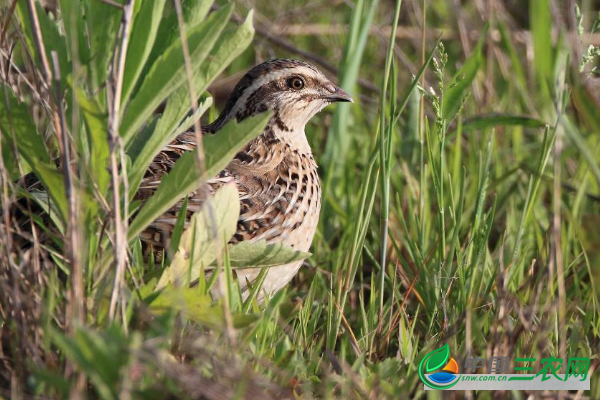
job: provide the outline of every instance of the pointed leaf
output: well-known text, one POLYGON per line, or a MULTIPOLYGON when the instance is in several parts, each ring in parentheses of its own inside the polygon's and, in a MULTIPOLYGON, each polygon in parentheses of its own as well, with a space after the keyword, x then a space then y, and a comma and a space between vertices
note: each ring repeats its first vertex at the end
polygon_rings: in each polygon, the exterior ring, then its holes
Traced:
POLYGON ((268 244, 263 240, 255 242, 244 241, 234 245, 230 245, 228 250, 231 266, 233 268, 258 268, 278 266, 297 261, 303 260, 311 256, 311 253, 296 250, 282 243, 276 243, 268 244))
POLYGON ((81 89, 74 87, 75 93, 79 107, 83 114, 87 132, 90 151, 90 155, 91 173, 99 192, 104 195, 108 188, 110 176, 107 169, 109 154, 109 149, 107 129, 107 113, 102 110, 98 102, 94 99, 89 99, 81 89))
POLYGON ((126 104, 133 89, 149 56, 154 44, 159 25, 162 19, 164 7, 166 0, 145 0, 141 5, 139 9, 134 16, 130 39, 127 51, 125 70, 123 80, 122 104, 126 104))
MULTIPOLYGON (((40 4, 36 2, 35 7, 41 33, 43 39, 46 56, 48 60, 52 60, 51 55, 51 51, 56 51, 59 59, 59 65, 62 76, 66 76, 71 72, 66 46, 65 37, 60 34, 59 29, 55 21, 51 20, 47 13, 43 9, 40 4)), ((40 56, 37 52, 34 44, 33 34, 27 6, 25 2, 18 2, 16 10, 20 20, 26 40, 27 46, 30 52, 37 55, 36 60, 40 63, 40 56)))
POLYGON ((178 249, 170 266, 165 269, 155 289, 159 290, 171 284, 178 286, 186 285, 198 279, 202 266, 209 265, 221 252, 223 248, 236 231, 237 222, 240 210, 239 195, 235 183, 230 183, 217 190, 213 197, 208 199, 203 205, 201 211, 193 215, 188 228, 181 237, 178 249))
POLYGON ((58 207, 63 218, 67 213, 67 207, 64 186, 62 177, 52 162, 46 150, 42 136, 38 134, 35 126, 28 112, 27 108, 24 104, 20 104, 9 89, 3 89, 6 94, 0 102, 0 129, 5 140, 9 143, 13 143, 13 136, 20 156, 24 158, 37 176, 47 189, 54 202, 58 207))
MULTIPOLYGON (((129 169, 130 195, 133 196, 137 190, 142 179, 149 166, 158 153, 171 141, 180 134, 190 128, 194 121, 200 118, 209 109, 212 104, 212 98, 206 98, 198 107, 195 114, 186 119, 178 128, 173 131, 161 128, 162 116, 150 131, 138 136, 144 141, 143 146, 135 156, 132 167, 129 169)), ((179 99, 188 105, 187 109, 189 109, 189 96, 179 99)), ((172 95, 168 104, 175 100, 172 95)), ((182 87, 186 92, 188 87, 182 87)), ((165 112, 168 112, 168 106, 165 112)))
MULTIPOLYGON (((150 67, 174 42, 180 40, 179 29, 177 17, 174 7, 167 7, 164 14, 168 14, 166 10, 170 9, 170 13, 162 18, 151 54, 148 58, 147 64, 144 68, 142 75, 147 75, 150 67)), ((182 2, 182 9, 185 22, 186 30, 188 32, 200 24, 206 17, 213 3, 213 0, 196 0, 194 1, 186 1, 182 2)))
MULTIPOLYGON (((100 1, 92 1, 83 3, 86 8, 85 17, 87 21, 86 36, 87 34, 90 49, 89 60, 90 71, 94 89, 100 88, 106 80, 108 75, 109 65, 113 57, 114 51, 113 51, 119 27, 121 21, 122 9, 113 5, 100 1)), ((116 0, 117 3, 123 4, 125 0, 116 0)))
MULTIPOLYGON (((127 147, 137 131, 150 117, 154 111, 165 99, 185 82, 185 69, 181 41, 176 41, 157 59, 132 100, 123 117, 120 131, 127 147)), ((189 31, 187 38, 192 65, 201 65, 213 46, 231 15, 232 7, 226 6, 211 14, 209 18, 197 27, 189 31)))
POLYGON ((452 82, 452 87, 448 88, 444 95, 442 107, 442 114, 445 119, 449 121, 454 118, 479 69, 483 62, 482 51, 482 47, 486 37, 488 27, 487 24, 481 35, 481 38, 469 57, 467 59, 464 64, 455 75, 452 82))
MULTIPOLYGON (((168 286, 151 302, 150 307, 154 312, 160 313, 172 309, 179 311, 185 318, 210 327, 214 329, 219 329, 225 326, 225 319, 223 313, 223 307, 219 304, 214 304, 210 296, 206 295, 200 295, 196 287, 188 288, 175 288, 172 286, 168 286)), ((237 313, 232 315, 233 319, 233 326, 237 329, 241 329, 247 327, 260 318, 259 314, 245 314, 237 313)))
POLYGON ((205 172, 201 175, 196 166, 196 152, 188 152, 180 157, 168 175, 164 177, 155 194, 148 200, 132 222, 129 231, 129 240, 134 238, 153 221, 184 197, 198 188, 201 183, 213 177, 228 165, 231 160, 248 142, 260 134, 270 117, 270 113, 265 113, 246 119, 240 123, 231 121, 215 135, 211 135, 203 137, 203 143, 205 155, 205 172))
POLYGON ((498 126, 521 126, 529 128, 538 128, 543 127, 547 124, 538 119, 527 116, 504 114, 489 114, 487 115, 482 115, 471 118, 463 122, 462 128, 466 130, 474 129, 477 130, 498 126))
MULTIPOLYGON (((187 85, 183 85, 170 95, 164 112, 160 117, 152 134, 139 140, 143 141, 143 148, 134 159, 134 163, 129 172, 130 187, 133 195, 148 166, 157 153, 180 133, 190 128, 196 119, 200 117, 212 104, 212 99, 208 98, 201 103, 195 115, 188 117, 182 123, 181 121, 190 110, 189 97, 189 90, 187 85)), ((226 29, 215 45, 210 55, 200 67, 194 72, 194 86, 196 94, 204 92, 210 83, 251 43, 254 32, 252 25, 252 11, 242 25, 226 29)), ((136 147, 137 137, 131 147, 136 147)))

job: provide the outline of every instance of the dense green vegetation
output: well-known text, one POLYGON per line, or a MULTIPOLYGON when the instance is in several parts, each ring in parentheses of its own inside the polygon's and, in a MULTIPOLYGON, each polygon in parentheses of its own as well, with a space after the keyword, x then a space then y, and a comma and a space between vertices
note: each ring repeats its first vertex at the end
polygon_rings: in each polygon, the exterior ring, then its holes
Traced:
POLYGON ((331 2, 225 2, 146 0, 37 1, 0 1, 0 152, 0 398, 99 398, 103 399, 194 398, 520 398, 600 398, 600 292, 600 69, 600 18, 598 2, 538 0, 497 2, 431 0, 331 2), (323 183, 323 209, 311 256, 280 246, 224 246, 234 229, 239 207, 235 191, 219 191, 212 207, 216 223, 200 212, 186 231, 181 217, 168 258, 144 260, 138 234, 163 212, 223 168, 243 146, 260 133, 269 116, 261 115, 227 127, 203 141, 203 152, 184 155, 154 197, 142 206, 133 200, 143 174, 156 153, 177 134, 213 117, 245 69, 274 56, 304 59, 320 67, 355 97, 355 104, 339 104, 319 114, 306 128, 323 183), (507 392, 425 393, 416 368, 424 354, 446 343, 459 361, 467 356, 591 357, 592 390, 579 394, 507 392), (230 279, 236 267, 249 263, 266 268, 286 260, 305 258, 305 265, 289 287, 261 304, 254 299, 258 289, 244 302, 233 279, 224 280, 225 297, 213 303, 203 271, 219 268, 230 279), (173 286, 174 277, 199 278, 198 286, 173 286), (177 255, 178 248, 192 253, 189 260, 177 255))

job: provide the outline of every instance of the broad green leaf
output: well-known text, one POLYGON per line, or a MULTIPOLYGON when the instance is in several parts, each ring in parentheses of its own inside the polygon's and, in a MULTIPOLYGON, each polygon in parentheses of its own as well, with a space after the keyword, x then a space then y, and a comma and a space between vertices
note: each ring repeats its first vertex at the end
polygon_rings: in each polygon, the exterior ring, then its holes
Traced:
POLYGON ((404 362, 412 361, 414 356, 413 351, 413 336, 408 326, 410 322, 406 321, 406 316, 402 316, 399 321, 399 349, 403 360, 405 360, 404 362))
POLYGON ((24 158, 30 166, 38 178, 43 183, 54 202, 58 208, 62 217, 67 216, 67 208, 64 185, 62 177, 52 162, 46 150, 42 136, 38 134, 34 124, 25 105, 19 103, 12 93, 9 88, 2 88, 6 94, 0 102, 0 129, 7 143, 13 143, 12 137, 14 137, 20 156, 24 158))
POLYGON ((49 14, 45 12, 40 3, 36 3, 36 9, 45 46, 50 66, 54 73, 54 67, 52 63, 52 51, 56 52, 58 56, 60 71, 60 73, 63 79, 71 73, 71 65, 67 50, 66 39, 59 31, 59 27, 56 22, 50 19, 49 14))
MULTIPOLYGON (((12 141, 7 136, 3 134, 0 138, 2 148, 2 152, 0 155, 2 158, 3 165, 7 172, 10 180, 15 181, 20 177, 21 173, 18 167, 18 165, 13 149, 12 141)), ((22 174, 24 175, 31 171, 25 160, 21 160, 21 164, 24 170, 22 174)))
MULTIPOLYGON (((33 34, 31 27, 31 23, 29 17, 26 2, 17 2, 16 5, 15 14, 17 15, 20 22, 22 31, 25 41, 28 50, 31 55, 36 55, 37 53, 35 49, 33 34)), ((39 60, 39 58, 36 59, 39 60)))
POLYGON ((86 21, 83 17, 82 10, 83 9, 77 0, 58 0, 58 2, 62 19, 62 26, 64 30, 67 46, 72 63, 76 55, 73 53, 77 52, 78 60, 87 63, 89 57, 86 38, 84 35, 86 21))
MULTIPOLYGON (((140 136, 144 141, 143 146, 135 158, 132 166, 129 170, 130 194, 131 198, 135 194, 143 177, 149 166, 158 153, 170 142, 177 136, 185 131, 208 110, 212 103, 212 98, 206 98, 198 107, 195 113, 189 117, 176 129, 170 132, 165 129, 161 129, 162 116, 154 125, 152 131, 140 136)), ((172 94, 165 112, 168 112, 170 101, 181 101, 186 102, 189 106, 189 96, 181 99, 174 99, 172 94)), ((187 91, 187 87, 183 86, 180 89, 187 91)))
POLYGON ((444 94, 442 108, 442 115, 448 121, 452 120, 455 116, 479 69, 483 62, 482 53, 482 47, 486 37, 489 26, 487 24, 478 43, 463 65, 456 74, 453 79, 451 85, 444 94))
MULTIPOLYGON (((214 304, 210 296, 199 294, 198 289, 194 287, 190 288, 175 288, 169 285, 151 302, 150 309, 156 313, 163 313, 173 309, 180 312, 186 318, 214 329, 222 329, 225 325, 225 319, 223 313, 223 306, 219 304, 214 304)), ((246 327, 259 319, 261 315, 255 314, 245 314, 237 313, 232 315, 234 328, 239 329, 246 327)))
POLYGON ((532 117, 506 114, 490 114, 486 115, 482 115, 471 118, 463 122, 463 129, 467 130, 472 129, 478 130, 498 126, 521 126, 529 128, 539 128, 547 125, 544 122, 532 117))
POLYGON ((184 287, 174 287, 170 285, 164 288, 162 292, 151 301, 150 308, 152 311, 159 314, 173 310, 181 312, 184 317, 199 323, 207 325, 214 328, 218 328, 223 326, 224 321, 222 313, 222 307, 218 305, 214 305, 210 296, 206 295, 201 295, 196 288, 184 287))
MULTIPOLYGON (((193 78, 195 93, 203 93, 210 83, 251 43, 254 33, 252 25, 252 12, 250 12, 243 24, 237 27, 226 29, 214 46, 209 57, 195 70, 193 78)), ((158 122, 155 135, 165 138, 158 150, 171 140, 175 135, 171 135, 175 128, 179 124, 180 129, 188 129, 195 121, 191 118, 180 124, 183 118, 190 110, 188 85, 183 85, 170 96, 166 107, 158 122)))
POLYGON ((181 237, 177 251, 170 266, 165 269, 155 289, 159 290, 170 284, 178 286, 184 286, 198 279, 202 266, 206 266, 215 260, 231 237, 235 233, 240 210, 239 195, 235 183, 225 185, 217 190, 213 197, 206 200, 200 212, 194 214, 190 220, 190 224, 181 237))
MULTIPOLYGON (((137 131, 150 117, 156 108, 174 91, 186 81, 181 41, 176 41, 155 62, 126 111, 121 126, 121 134, 127 147, 137 131)), ((189 32, 187 38, 192 65, 201 65, 209 53, 231 15, 232 7, 228 5, 210 15, 208 19, 197 27, 189 32)))
POLYGON ((126 63, 123 80, 122 104, 126 104, 132 91, 149 56, 154 44, 159 25, 163 16, 163 11, 166 0, 145 0, 141 5, 139 10, 135 13, 126 58, 126 63))
POLYGON ((270 113, 265 113, 246 119, 240 123, 234 121, 230 122, 216 134, 203 137, 203 143, 205 155, 205 170, 202 175, 196 166, 197 156, 195 152, 188 152, 180 157, 168 175, 164 177, 155 194, 148 200, 132 222, 129 231, 129 240, 134 238, 153 221, 169 209, 185 196, 197 189, 201 183, 213 177, 228 165, 232 158, 250 141, 259 135, 270 118, 270 113))
MULTIPOLYGON (((157 123, 160 116, 156 115, 151 117, 139 132, 135 136, 130 145, 126 150, 127 156, 134 162, 137 157, 141 154, 142 150, 147 143, 147 142, 151 140, 154 135, 157 123)), ((129 169, 128 172, 131 176, 131 172, 129 169)))
MULTIPOLYGON (((167 6, 159 27, 155 40, 154 45, 148 58, 146 65, 143 70, 143 76, 147 75, 150 65, 165 52, 167 48, 180 39, 178 22, 176 13, 174 7, 167 6)), ((186 32, 192 30, 204 20, 214 2, 211 0, 196 0, 194 1, 186 1, 182 2, 182 9, 185 22, 186 32)))
MULTIPOLYGON (((85 3, 86 9, 85 17, 87 21, 87 27, 86 32, 88 39, 90 50, 90 61, 89 65, 93 88, 94 92, 103 85, 108 76, 109 65, 113 58, 114 50, 122 14, 122 9, 113 5, 100 1, 90 1, 85 3)), ((117 3, 124 4, 124 0, 116 0, 117 3)))
POLYGON ((428 357, 426 364, 426 372, 428 373, 436 370, 440 368, 446 364, 446 362, 449 358, 449 346, 447 342, 445 345, 440 348, 429 353, 424 357, 428 357))
POLYGON ((242 24, 238 26, 230 26, 225 29, 219 38, 210 55, 194 75, 198 86, 196 86, 198 93, 206 89, 207 86, 233 61, 251 44, 255 33, 252 22, 253 20, 253 11, 251 10, 242 24))
POLYGON ((247 327, 251 325, 260 319, 261 315, 256 313, 251 314, 237 313, 232 316, 233 321, 233 325, 235 329, 242 329, 247 327))
POLYGON ((92 384, 102 399, 118 399, 118 388, 121 377, 121 369, 127 365, 129 359, 128 340, 119 327, 114 325, 98 333, 89 329, 78 328, 69 337, 50 325, 48 334, 54 344, 66 358, 74 362, 80 370, 85 371, 92 384))
MULTIPOLYGON (((71 65, 68 61, 68 56, 66 46, 65 37, 60 34, 59 29, 56 22, 52 21, 48 15, 43 9, 40 4, 36 2, 35 7, 47 59, 50 64, 49 67, 53 71, 52 59, 51 52, 55 50, 58 56, 61 75, 67 77, 71 70, 71 65)), ((36 59, 39 65, 41 65, 40 56, 37 52, 34 42, 29 15, 26 2, 18 2, 16 11, 22 23, 23 32, 25 33, 26 42, 30 52, 37 55, 36 59)))
POLYGON ((263 240, 254 242, 243 241, 234 245, 230 245, 228 250, 231 266, 233 268, 258 268, 278 266, 297 261, 300 261, 310 257, 311 253, 296 250, 282 243, 276 243, 268 244, 263 240))
MULTIPOLYGON (((129 172, 130 194, 134 195, 143 174, 158 152, 178 135, 191 127, 196 119, 200 118, 212 103, 212 99, 208 98, 201 103, 195 115, 191 116, 180 122, 190 110, 189 97, 189 90, 187 85, 183 85, 170 95, 165 110, 159 119, 156 126, 151 135, 143 138, 143 149, 135 156, 133 165, 129 172)), ((194 88, 196 93, 203 93, 210 83, 251 43, 254 32, 252 25, 252 11, 247 17, 245 22, 239 26, 225 29, 213 49, 210 55, 200 67, 194 72, 194 88)), ((133 140, 138 141, 138 136, 133 140)))
POLYGON ((78 105, 82 112, 86 127, 90 151, 90 164, 91 168, 90 172, 99 192, 104 196, 108 188, 110 177, 107 168, 109 156, 109 149, 107 127, 107 113, 103 111, 97 101, 93 99, 89 99, 81 89, 75 88, 75 93, 78 105))

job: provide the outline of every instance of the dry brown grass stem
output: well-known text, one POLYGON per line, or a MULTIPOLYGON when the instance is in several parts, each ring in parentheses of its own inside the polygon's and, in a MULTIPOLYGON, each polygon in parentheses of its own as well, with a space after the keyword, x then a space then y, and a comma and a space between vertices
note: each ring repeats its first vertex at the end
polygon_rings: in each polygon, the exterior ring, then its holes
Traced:
POLYGON ((34 0, 27 0, 27 5, 34 41, 34 45, 40 61, 41 71, 44 79, 44 83, 49 87, 52 79, 52 73, 51 73, 49 61, 46 55, 46 51, 35 6, 34 4, 34 0))
POLYGON ((12 16, 15 10, 17 2, 17 0, 13 0, 4 19, 4 22, 2 26, 2 30, 0 34, 0 45, 3 44, 6 36, 6 32, 8 31, 8 27, 10 24, 10 19, 12 16))
MULTIPOLYGON (((62 79, 57 52, 52 51, 51 55, 53 64, 54 87, 56 94, 55 114, 59 117, 59 130, 57 134, 61 142, 61 152, 60 156, 63 180, 67 199, 68 213, 65 217, 67 224, 65 246, 65 255, 70 265, 70 290, 67 305, 67 312, 70 330, 72 334, 76 326, 85 322, 85 297, 82 268, 80 254, 79 203, 73 175, 71 159, 71 142, 66 125, 64 110, 62 106, 62 79)), ((85 374, 78 373, 74 363, 67 366, 67 374, 74 373, 75 384, 72 386, 71 399, 80 399, 85 386, 85 374)))
MULTIPOLYGON (((27 0, 27 5, 33 37, 34 45, 40 61, 42 76, 42 85, 45 92, 50 92, 52 77, 52 70, 51 72, 49 61, 46 54, 46 50, 34 2, 34 0, 27 0)), ((52 121, 59 145, 62 146, 62 141, 60 135, 61 130, 60 119, 57 113, 56 106, 50 108, 50 112, 52 115, 52 121)))
POLYGON ((131 27, 131 21, 136 0, 130 0, 123 8, 123 13, 121 27, 121 41, 115 44, 115 57, 111 68, 110 79, 111 83, 108 88, 107 92, 111 98, 109 102, 112 106, 109 112, 109 130, 108 128, 110 155, 110 169, 113 194, 114 234, 115 279, 110 302, 109 317, 112 321, 115 317, 119 298, 122 294, 127 258, 127 227, 128 223, 127 208, 127 196, 123 196, 123 215, 121 211, 121 181, 124 185, 124 193, 128 193, 127 186, 127 174, 124 163, 120 163, 119 158, 123 161, 123 147, 119 131, 121 107, 122 88, 126 57, 131 27))
MULTIPOLYGON (((558 326, 563 328, 559 330, 559 358, 567 360, 567 344, 566 303, 566 295, 563 258, 562 249, 562 231, 561 210, 562 206, 561 195, 561 164, 562 142, 561 131, 557 132, 554 144, 554 169, 553 192, 553 211, 552 234, 551 244, 554 249, 553 254, 551 258, 554 262, 558 287, 558 326)), ((559 399, 562 400, 566 398, 566 391, 558 391, 559 399)), ((567 373, 565 365, 563 373, 567 373)))
MULTIPOLYGON (((193 73, 191 63, 191 58, 188 45, 185 24, 181 2, 180 0, 174 0, 174 1, 178 22, 180 38, 182 45, 186 75, 191 106, 193 114, 198 110, 198 102, 193 79, 193 73)), ((199 169, 201 177, 205 169, 205 159, 200 121, 199 119, 195 119, 193 125, 196 142, 197 153, 197 166, 199 169)))

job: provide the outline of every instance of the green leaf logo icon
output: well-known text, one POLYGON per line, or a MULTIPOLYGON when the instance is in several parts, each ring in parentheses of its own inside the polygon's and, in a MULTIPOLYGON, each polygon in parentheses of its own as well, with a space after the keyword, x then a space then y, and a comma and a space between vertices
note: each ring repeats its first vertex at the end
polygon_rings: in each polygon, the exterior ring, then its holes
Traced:
POLYGON ((428 373, 436 370, 440 368, 445 365, 450 356, 449 345, 446 343, 444 346, 429 353, 425 357, 426 361, 426 372, 428 373))
POLYGON ((424 384, 431 388, 441 390, 451 388, 460 380, 452 376, 458 372, 456 361, 450 357, 450 351, 449 346, 447 343, 441 347, 426 354, 420 362, 418 370, 419 375, 424 384), (435 373, 435 371, 447 366, 447 370, 435 373), (451 362, 451 366, 447 365, 449 359, 451 362), (450 375, 450 381, 446 380, 450 375))

